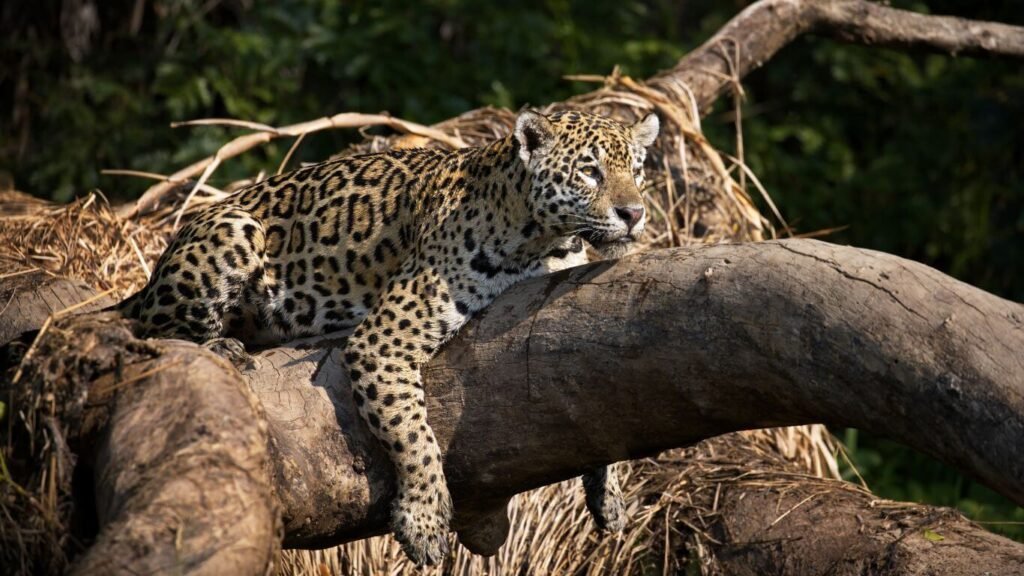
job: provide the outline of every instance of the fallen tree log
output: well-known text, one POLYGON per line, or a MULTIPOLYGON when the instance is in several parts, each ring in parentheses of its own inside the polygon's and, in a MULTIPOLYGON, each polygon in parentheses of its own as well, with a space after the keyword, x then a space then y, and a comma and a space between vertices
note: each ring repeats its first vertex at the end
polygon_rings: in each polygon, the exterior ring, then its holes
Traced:
MULTIPOLYGON (((95 296, 94 291, 83 282, 71 281, 36 271, 7 277, 0 286, 0 346, 28 331, 40 328, 49 316, 86 301, 95 296)), ((110 297, 100 297, 78 309, 79 313, 99 310, 116 302, 110 297)))
MULTIPOLYGON (((424 369, 430 421, 444 450, 462 541, 475 550, 491 553, 504 537, 504 502, 517 492, 573 476, 592 466, 647 455, 734 430, 821 421, 885 434, 953 464, 1017 502, 1024 502, 1024 470, 1016 458, 1024 422, 1024 308, 953 280, 928 267, 885 254, 803 240, 650 252, 616 262, 597 263, 522 284, 502 296, 424 369)), ((152 452, 133 473, 128 460, 99 456, 95 477, 102 531, 80 567, 114 566, 128 548, 194 568, 213 557, 262 566, 273 553, 232 558, 223 541, 250 530, 259 543, 275 532, 266 511, 257 525, 234 514, 216 531, 180 532, 212 520, 208 509, 259 494, 264 512, 279 504, 286 547, 320 547, 384 532, 392 483, 388 462, 356 416, 338 360, 337 340, 327 339, 267 350, 257 355, 258 367, 243 374, 260 402, 236 400, 217 417, 170 427, 157 444, 233 454, 218 461, 266 462, 262 481, 257 466, 235 466, 246 480, 211 501, 174 507, 175 514, 153 514, 130 504, 145 492, 137 482, 118 483, 126 475, 174 484, 177 449, 152 452), (270 456, 261 456, 257 431, 238 444, 202 439, 265 423, 270 456), (147 528, 136 533, 123 528, 134 523, 147 528)), ((96 402, 121 422, 118 433, 101 435, 100 455, 136 450, 126 439, 151 437, 160 417, 173 421, 206 395, 223 389, 244 400, 235 371, 197 346, 153 342, 172 364, 159 360, 127 361, 104 381, 115 390, 109 402, 96 402), (149 382, 182 362, 188 367, 165 381, 149 382)), ((998 568, 1021 562, 1022 547, 958 520, 948 531, 985 546, 985 556, 998 568)), ((91 334, 111 335, 114 318, 85 316, 57 329, 79 349, 97 355, 91 334)), ((839 509, 870 506, 865 500, 839 509)))
MULTIPOLYGON (((886 254, 803 240, 651 252, 616 263, 597 263, 518 286, 499 299, 424 369, 430 421, 444 450, 457 510, 496 510, 512 494, 579 474, 589 467, 648 455, 735 430, 809 423, 857 427, 894 438, 945 461, 979 479, 1017 503, 1024 503, 1024 466, 1017 457, 1024 432, 1024 308, 961 283, 930 268, 886 254)), ((271 349, 258 357, 262 367, 246 375, 262 401, 275 436, 287 546, 324 546, 382 530, 391 482, 387 463, 357 420, 335 349, 300 346, 271 349), (340 441, 347 449, 324 448, 340 441)))

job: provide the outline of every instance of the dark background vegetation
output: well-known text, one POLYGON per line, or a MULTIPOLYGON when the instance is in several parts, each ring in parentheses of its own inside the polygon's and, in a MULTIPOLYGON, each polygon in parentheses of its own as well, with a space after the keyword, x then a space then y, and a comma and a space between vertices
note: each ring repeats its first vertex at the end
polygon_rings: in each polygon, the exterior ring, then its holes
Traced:
MULTIPOLYGON (((387 112, 427 124, 485 104, 514 108, 558 100, 594 87, 561 79, 565 74, 608 73, 614 65, 638 79, 671 65, 748 3, 737 0, 603 0, 496 3, 465 0, 332 2, 327 0, 67 0, 34 2, 10 1, 0 5, 0 184, 62 202, 97 188, 114 201, 135 198, 150 182, 100 175, 101 168, 129 168, 166 174, 217 149, 237 130, 216 127, 169 129, 171 121, 218 116, 282 125, 343 111, 387 112)), ((1024 76, 1021 62, 969 59, 848 46, 814 37, 799 40, 743 82, 747 95, 743 116, 746 159, 799 233, 846 225, 829 240, 887 251, 930 264, 965 281, 1019 302, 1024 300, 1024 76)), ((848 429, 844 438, 860 473, 875 492, 886 497, 957 506, 977 520, 1024 521, 1024 511, 945 466, 893 443, 848 429)), ((896 7, 1024 25, 1024 2, 959 0, 898 1, 896 7)), ((217 173, 216 184, 277 166, 291 142, 279 142, 231 161, 217 173)), ((734 150, 731 104, 725 98, 704 122, 711 140, 726 151, 734 150)), ((358 136, 334 131, 305 139, 298 160, 321 160, 358 136)), ((993 523, 989 527, 1024 541, 1024 526, 993 523)))

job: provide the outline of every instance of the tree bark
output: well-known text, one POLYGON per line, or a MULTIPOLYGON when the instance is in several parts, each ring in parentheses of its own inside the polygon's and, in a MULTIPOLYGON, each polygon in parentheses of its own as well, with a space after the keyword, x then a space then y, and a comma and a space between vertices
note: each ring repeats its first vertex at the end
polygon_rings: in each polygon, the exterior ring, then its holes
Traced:
MULTIPOLYGON (((446 454, 445 467, 456 503, 455 529, 470 547, 486 553, 502 539, 504 504, 512 494, 576 475, 592 466, 648 455, 735 430, 815 422, 856 427, 889 436, 953 464, 1019 503, 1024 502, 1024 469, 1017 458, 1024 419, 1024 308, 956 281, 926 266, 885 254, 805 240, 657 251, 614 262, 596 263, 519 285, 503 295, 424 368, 430 422, 446 454)), ((389 463, 357 417, 338 360, 340 340, 327 337, 257 353, 257 367, 243 374, 259 401, 248 398, 234 371, 195 345, 156 342, 162 359, 127 363, 92 385, 114 389, 109 401, 98 401, 85 415, 112 409, 109 425, 84 426, 82 430, 105 430, 96 475, 103 530, 79 570, 116 565, 128 550, 165 551, 154 557, 200 559, 220 554, 252 574, 273 555, 273 506, 279 502, 286 547, 321 547, 384 532, 392 483, 389 463), (241 555, 223 545, 240 533, 265 553, 241 555), (219 470, 239 479, 214 482, 199 479, 219 470), (196 482, 190 499, 179 482, 196 482), (175 536, 190 528, 192 540, 175 536)), ((946 527, 953 545, 977 546, 996 567, 1021 561, 1022 547, 958 520, 946 527)), ((729 530, 718 535, 736 546, 751 538, 738 519, 785 534, 786 524, 737 502, 729 530)), ((850 516, 835 517, 824 534, 782 545, 768 563, 853 534, 850 516)), ((866 496, 852 501, 823 496, 790 520, 810 521, 833 506, 856 516, 877 516, 866 496)), ((89 343, 95 334, 111 335, 111 321, 85 317, 62 324, 54 336, 89 343)), ((904 555, 928 567, 938 553, 920 539, 890 538, 904 555)), ((863 537, 878 545, 881 519, 867 522, 863 537)), ((103 355, 123 355, 129 338, 103 355)), ((750 497, 764 505, 772 494, 750 497)))
MULTIPOLYGON (((158 358, 133 363, 118 376, 110 373, 96 380, 90 390, 94 407, 90 412, 89 424, 101 431, 89 445, 95 452, 88 464, 94 468, 97 521, 102 528, 95 542, 76 563, 73 574, 181 573, 196 574, 264 574, 280 549, 280 516, 267 473, 269 467, 267 427, 260 410, 259 402, 229 363, 190 344, 160 343, 158 358)), ((110 330, 110 321, 101 320, 89 330, 110 330)))
MULTIPOLYGON (((5 344, 25 332, 39 328, 49 316, 85 301, 95 294, 84 282, 57 278, 42 272, 32 272, 27 274, 11 276, 0 283, 0 345, 5 344)), ((112 298, 107 297, 98 299, 80 309, 82 313, 99 310, 115 303, 112 298)))

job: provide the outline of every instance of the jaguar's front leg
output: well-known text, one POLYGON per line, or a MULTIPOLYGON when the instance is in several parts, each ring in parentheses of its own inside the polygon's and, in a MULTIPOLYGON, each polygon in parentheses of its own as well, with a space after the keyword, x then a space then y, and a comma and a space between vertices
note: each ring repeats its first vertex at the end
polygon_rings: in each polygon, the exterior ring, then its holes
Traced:
POLYGON ((361 416, 388 452, 396 471, 398 492, 392 508, 392 530, 406 553, 417 565, 436 564, 448 553, 447 539, 452 506, 443 470, 442 454, 426 418, 425 398, 419 367, 432 356, 442 337, 434 313, 434 305, 424 292, 431 293, 430 277, 397 278, 381 296, 376 306, 349 338, 344 359, 352 384, 354 399, 361 416))

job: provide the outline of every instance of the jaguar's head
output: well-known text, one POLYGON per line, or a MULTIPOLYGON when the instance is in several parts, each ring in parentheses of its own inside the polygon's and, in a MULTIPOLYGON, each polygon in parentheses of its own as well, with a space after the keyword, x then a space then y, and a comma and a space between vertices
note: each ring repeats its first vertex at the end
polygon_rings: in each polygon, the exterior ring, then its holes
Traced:
POLYGON ((559 112, 548 116, 529 110, 519 113, 514 131, 519 156, 531 177, 531 188, 528 203, 536 220, 548 231, 560 235, 578 234, 599 249, 631 242, 639 238, 645 226, 646 216, 641 194, 644 182, 643 166, 647 148, 655 141, 659 130, 659 120, 652 112, 631 126, 625 126, 611 119, 578 111, 559 112))

